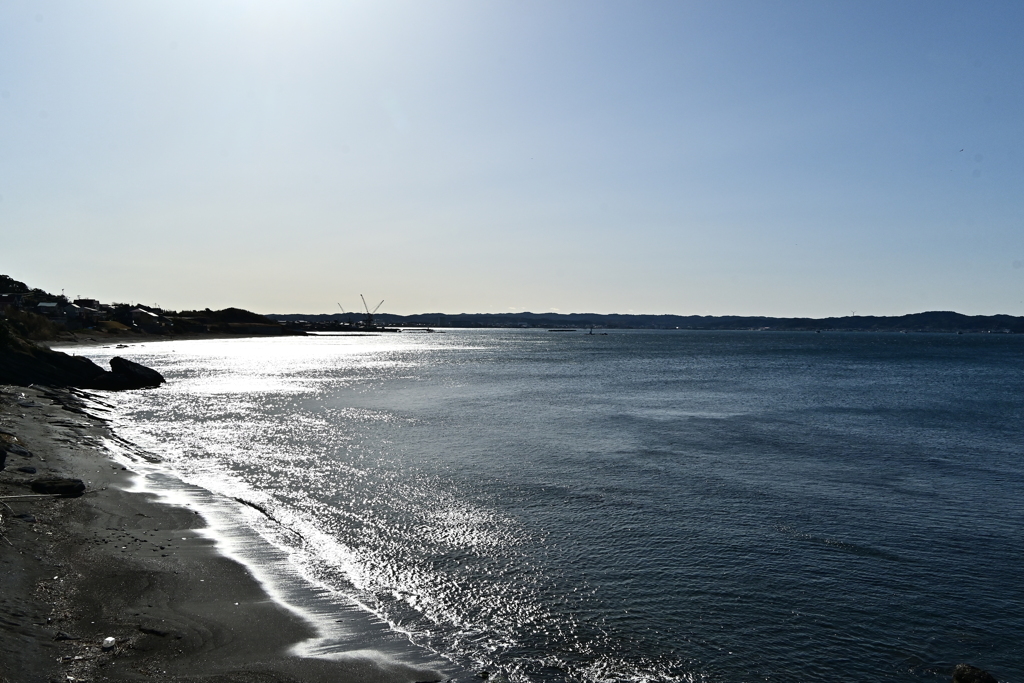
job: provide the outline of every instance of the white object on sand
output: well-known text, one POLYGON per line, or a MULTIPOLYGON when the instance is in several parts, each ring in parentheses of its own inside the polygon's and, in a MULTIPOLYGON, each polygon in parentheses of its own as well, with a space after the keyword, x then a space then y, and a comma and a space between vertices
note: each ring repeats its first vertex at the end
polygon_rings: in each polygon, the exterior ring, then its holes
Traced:
POLYGON ((103 640, 102 645, 102 650, 109 650, 113 648, 115 644, 115 638, 111 637, 108 637, 103 640))

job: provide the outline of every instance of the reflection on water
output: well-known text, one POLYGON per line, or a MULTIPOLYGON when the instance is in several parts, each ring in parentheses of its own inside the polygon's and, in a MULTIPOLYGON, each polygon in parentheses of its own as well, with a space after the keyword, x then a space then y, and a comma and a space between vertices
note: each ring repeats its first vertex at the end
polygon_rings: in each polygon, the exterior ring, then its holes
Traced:
MULTIPOLYGON (((444 335, 289 338, 146 343, 123 350, 126 357, 157 367, 170 381, 160 390, 116 394, 118 433, 154 452, 189 483, 257 504, 290 531, 274 537, 295 567, 313 582, 352 595, 420 642, 467 668, 502 672, 513 680, 913 680, 933 677, 963 658, 1007 676, 1022 675, 1018 643, 1024 642, 1024 590, 1012 573, 1024 560, 1021 425, 1024 403, 1024 347, 1019 339, 937 335, 678 333, 549 334, 531 331, 454 331, 444 335)), ((88 353, 104 363, 113 348, 88 353)))

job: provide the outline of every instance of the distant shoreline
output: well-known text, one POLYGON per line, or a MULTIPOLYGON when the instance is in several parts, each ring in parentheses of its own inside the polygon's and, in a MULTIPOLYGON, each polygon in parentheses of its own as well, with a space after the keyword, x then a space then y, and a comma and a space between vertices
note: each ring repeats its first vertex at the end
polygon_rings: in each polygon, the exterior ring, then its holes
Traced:
MULTIPOLYGON (((437 313, 402 315, 379 313, 374 316, 380 325, 396 327, 449 328, 543 328, 652 329, 806 331, 865 331, 1024 334, 1024 316, 997 315, 989 316, 970 316, 954 312, 934 311, 897 316, 852 316, 820 318, 783 318, 760 316, 700 316, 570 313, 449 314, 437 313)), ((267 314, 267 318, 286 324, 291 329, 310 331, 329 331, 345 323, 352 316, 336 313, 332 314, 267 314)))

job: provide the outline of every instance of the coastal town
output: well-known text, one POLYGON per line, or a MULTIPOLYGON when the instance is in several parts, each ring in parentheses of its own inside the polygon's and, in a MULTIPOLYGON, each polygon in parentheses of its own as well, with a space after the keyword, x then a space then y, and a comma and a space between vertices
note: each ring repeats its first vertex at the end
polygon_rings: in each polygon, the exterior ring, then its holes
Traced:
POLYGON ((130 335, 134 334, 159 335, 175 335, 212 333, 254 335, 303 334, 300 330, 248 311, 232 308, 216 311, 209 310, 176 312, 137 303, 105 303, 93 298, 70 298, 62 294, 55 295, 38 288, 33 288, 7 275, 0 275, 0 317, 7 319, 24 336, 38 340, 72 339, 81 334, 130 335))

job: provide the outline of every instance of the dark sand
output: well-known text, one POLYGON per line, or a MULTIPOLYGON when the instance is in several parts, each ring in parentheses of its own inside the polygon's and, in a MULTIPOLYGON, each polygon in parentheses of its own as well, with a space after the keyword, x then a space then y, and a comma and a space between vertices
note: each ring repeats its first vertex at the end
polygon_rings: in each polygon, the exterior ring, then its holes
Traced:
POLYGON ((443 676, 427 667, 388 660, 360 650, 338 661, 290 656, 289 647, 316 634, 312 624, 272 600, 244 566, 218 553, 214 542, 196 532, 204 526, 203 518, 187 508, 158 503, 152 495, 125 491, 134 475, 111 459, 99 440, 110 435, 103 421, 77 411, 73 395, 0 385, 0 430, 15 437, 33 456, 8 454, 6 469, 0 473, 0 617, 0 680, 4 683, 98 681, 313 682, 441 680, 443 676), (26 482, 37 476, 77 477, 87 482, 87 493, 78 499, 6 497, 31 494, 26 482), (114 647, 105 652, 100 645, 107 636, 117 639, 114 647), (37 467, 38 474, 18 472, 19 467, 37 467))

